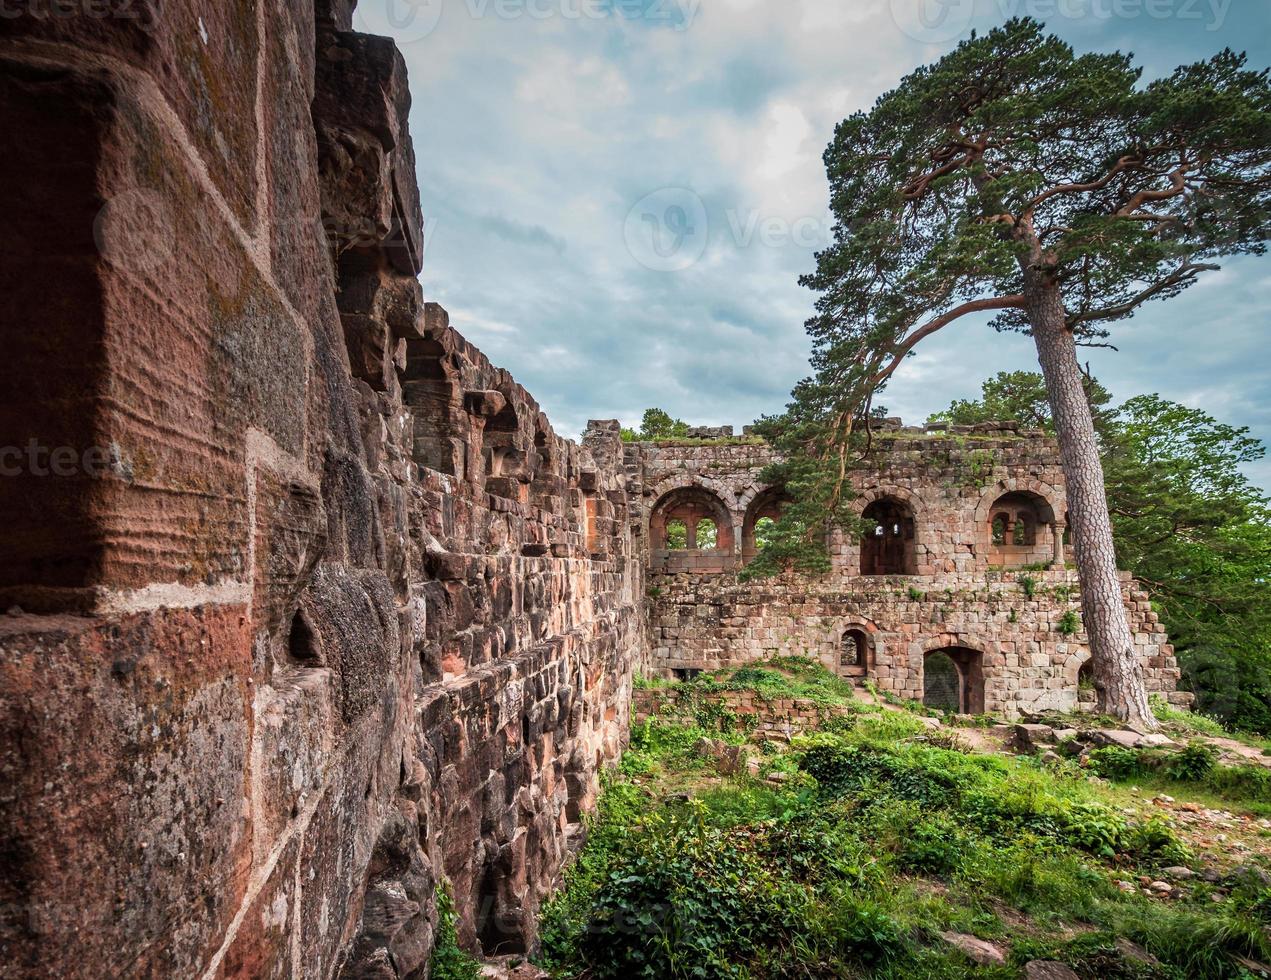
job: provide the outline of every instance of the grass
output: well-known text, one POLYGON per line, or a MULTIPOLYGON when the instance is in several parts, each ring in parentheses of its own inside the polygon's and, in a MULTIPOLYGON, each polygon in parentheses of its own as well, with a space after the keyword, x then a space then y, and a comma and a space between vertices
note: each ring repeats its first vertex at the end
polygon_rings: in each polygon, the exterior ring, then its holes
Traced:
MULTIPOLYGON (((1084 978, 1251 978, 1238 959, 1271 962, 1271 892, 1254 879, 1222 888, 1194 878, 1181 897, 1168 901, 1121 889, 1117 882, 1159 877, 1169 864, 1201 864, 1180 832, 1159 815, 1144 816, 1130 804, 1128 788, 1092 780, 1073 763, 1050 769, 1032 759, 979 754, 938 746, 916 716, 863 707, 780 750, 765 747, 759 775, 720 776, 693 748, 707 729, 652 721, 637 727, 618 772, 608 779, 584 849, 565 877, 565 886, 544 908, 542 963, 558 977, 733 977, 1017 978, 1032 958, 1065 961, 1084 978), (996 943, 1008 958, 1005 967, 975 967, 938 937, 942 931, 967 932, 996 943), (1128 960, 1116 945, 1119 937, 1137 943, 1160 963, 1149 968, 1128 960)), ((742 682, 785 690, 817 682, 818 674, 804 664, 766 665, 782 678, 742 677, 742 682)))
POLYGON ((695 714, 699 725, 712 728, 702 712, 719 709, 709 705, 710 697, 725 691, 752 692, 768 703, 781 699, 803 699, 824 708, 851 706, 855 700, 853 685, 810 658, 795 656, 768 659, 760 663, 702 673, 688 681, 677 681, 658 678, 638 679, 637 687, 667 692, 673 702, 688 713, 695 714))

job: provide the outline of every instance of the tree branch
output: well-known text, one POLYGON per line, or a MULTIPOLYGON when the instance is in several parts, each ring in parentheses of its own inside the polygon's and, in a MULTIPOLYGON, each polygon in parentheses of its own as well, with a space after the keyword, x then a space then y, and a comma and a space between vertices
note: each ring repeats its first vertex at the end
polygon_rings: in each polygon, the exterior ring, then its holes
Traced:
POLYGON ((1141 164, 1141 159, 1136 155, 1131 154, 1121 157, 1113 167, 1102 177, 1097 180, 1086 183, 1071 183, 1058 185, 1043 192, 1027 204, 1024 209, 1024 214, 1030 214, 1040 205, 1051 198, 1066 193, 1080 193, 1098 190, 1106 186, 1121 172, 1136 164, 1141 164))
POLYGON ((949 324, 965 315, 976 312, 1024 307, 1024 297, 1021 293, 1007 296, 970 301, 933 319, 907 336, 900 344, 893 359, 887 367, 873 375, 870 381, 871 390, 892 375, 910 351, 921 341, 949 324))
POLYGON ((1115 212, 1115 216, 1124 217, 1131 215, 1147 202, 1163 200, 1175 197, 1183 193, 1186 189, 1186 174, 1190 167, 1185 161, 1169 174, 1171 184, 1170 188, 1159 190, 1142 190, 1133 195, 1129 201, 1115 212))
POLYGON ((1220 267, 1213 264, 1201 264, 1185 263, 1168 276, 1120 304, 1071 316, 1067 320, 1068 329, 1072 330, 1081 323, 1120 317, 1128 314, 1151 297, 1187 280, 1194 279, 1200 271, 1217 271, 1220 267))

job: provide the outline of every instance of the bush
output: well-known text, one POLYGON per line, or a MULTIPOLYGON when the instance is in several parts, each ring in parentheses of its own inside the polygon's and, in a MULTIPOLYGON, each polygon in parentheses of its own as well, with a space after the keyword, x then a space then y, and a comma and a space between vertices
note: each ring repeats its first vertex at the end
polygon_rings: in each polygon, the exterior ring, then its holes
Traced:
POLYGON ((738 964, 754 954, 756 947, 780 945, 799 925, 799 893, 783 887, 742 839, 694 823, 674 820, 662 823, 653 822, 648 832, 635 839, 632 851, 610 874, 597 892, 579 952, 592 977, 605 978, 742 977, 738 964))
POLYGON ((966 856, 966 839, 959 829, 948 817, 940 817, 920 822, 909 828, 906 837, 902 840, 898 860, 901 867, 910 871, 947 876, 959 868, 966 856))
POLYGON ((1266 802, 1271 801, 1271 769, 1259 765, 1247 764, 1233 767, 1219 766, 1212 769, 1206 782, 1221 794, 1227 797, 1266 802))
POLYGON ((946 772, 929 770, 908 760, 867 747, 821 744, 806 750, 800 767, 815 779, 823 795, 830 797, 857 794, 868 787, 870 791, 868 804, 887 798, 906 800, 936 807, 949 804, 957 793, 956 781, 946 772))
POLYGON ((1164 767, 1165 772, 1171 779, 1196 782, 1202 781, 1212 773, 1216 765, 1216 753, 1208 746, 1201 743, 1193 743, 1169 758, 1164 767))
POLYGON ((875 965, 883 963, 899 955, 905 948, 904 933, 897 922, 878 903, 865 899, 846 900, 839 905, 831 933, 836 937, 840 955, 865 965, 875 965))
POLYGON ((1098 775, 1105 778, 1116 780, 1130 779, 1143 775, 1145 770, 1139 751, 1114 746, 1093 750, 1089 755, 1091 769, 1098 775))

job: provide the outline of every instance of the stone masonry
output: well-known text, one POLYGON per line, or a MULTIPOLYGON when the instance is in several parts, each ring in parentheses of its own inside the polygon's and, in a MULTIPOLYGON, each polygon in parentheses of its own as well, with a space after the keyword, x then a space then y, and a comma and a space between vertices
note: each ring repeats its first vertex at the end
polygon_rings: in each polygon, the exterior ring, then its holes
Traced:
MULTIPOLYGON (((868 465, 854 474, 855 508, 873 530, 860 538, 836 532, 829 541, 833 570, 820 577, 787 575, 743 584, 736 574, 756 552, 756 525, 780 513, 780 490, 765 486, 759 474, 773 459, 770 448, 755 440, 684 441, 630 444, 627 449, 628 489, 641 504, 632 529, 649 564, 649 645, 644 668, 654 674, 688 676, 693 672, 786 655, 812 656, 843 676, 874 683, 883 691, 963 712, 991 711, 1011 716, 1043 709, 1073 709, 1079 702, 1079 675, 1090 654, 1079 624, 1079 595, 1075 573, 1064 563, 1064 480, 1054 439, 1005 424, 955 430, 904 428, 895 419, 878 434, 868 465), (667 527, 677 522, 715 525, 715 548, 670 548, 667 527)), ((1172 648, 1143 591, 1126 579, 1125 594, 1148 689, 1185 704, 1172 648)))
POLYGON ((582 446, 558 437, 529 394, 466 342, 419 292, 423 242, 404 63, 389 40, 352 33, 348 1, 109 2, 0 17, 1 245, 0 445, 4 454, 0 646, 0 977, 425 977, 437 919, 435 889, 449 881, 467 948, 511 954, 535 944, 535 918, 596 794, 599 771, 617 757, 627 730, 632 666, 643 638, 641 568, 632 549, 618 424, 593 425, 582 446))
MULTIPOLYGON (((0 21, 0 188, 0 330, 0 508, 0 977, 425 978, 444 886, 453 891, 462 945, 487 955, 534 948, 537 913, 578 839, 603 769, 617 759, 628 729, 634 667, 670 673, 804 651, 887 690, 1011 713, 1075 700, 1084 638, 1065 632, 1076 583, 1062 565, 1063 490, 1052 443, 1008 433, 892 433, 858 499, 880 531, 867 544, 837 536, 833 575, 739 585, 735 573, 757 548, 756 526, 780 512, 781 493, 757 482, 769 450, 709 428, 696 434, 719 445, 622 445, 618 422, 592 422, 579 444, 558 436, 530 394, 467 342, 419 286, 424 244, 404 62, 390 41, 352 32, 352 0, 13 4, 0 21), (667 547, 672 531, 700 548, 667 547)), ((1127 583, 1149 688, 1171 693, 1178 671, 1143 595, 1127 583)))

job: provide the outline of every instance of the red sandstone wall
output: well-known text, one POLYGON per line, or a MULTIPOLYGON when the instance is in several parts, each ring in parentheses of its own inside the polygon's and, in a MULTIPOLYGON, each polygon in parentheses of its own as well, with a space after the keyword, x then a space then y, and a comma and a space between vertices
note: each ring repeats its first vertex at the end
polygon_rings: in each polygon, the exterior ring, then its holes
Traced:
POLYGON ((617 424, 593 426, 583 447, 557 438, 531 398, 451 329, 441 308, 424 304, 416 278, 423 253, 404 65, 389 41, 348 33, 351 4, 136 2, 72 5, 70 15, 0 18, 1 296, 0 447, 37 447, 0 480, 7 533, 0 542, 0 976, 305 977, 426 975, 439 879, 453 881, 465 941, 510 950, 534 943, 533 917, 625 732, 632 655, 641 639, 639 565, 632 559, 617 424))

